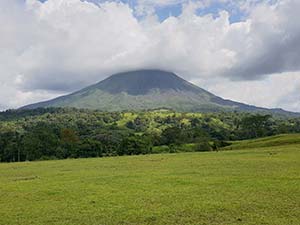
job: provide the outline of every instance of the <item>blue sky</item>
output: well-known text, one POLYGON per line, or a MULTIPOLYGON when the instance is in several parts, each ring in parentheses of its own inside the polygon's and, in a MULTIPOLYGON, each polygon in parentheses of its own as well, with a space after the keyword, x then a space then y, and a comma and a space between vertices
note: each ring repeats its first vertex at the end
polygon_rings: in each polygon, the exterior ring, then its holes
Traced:
MULTIPOLYGON (((218 17, 220 11, 225 10, 230 13, 230 21, 231 23, 243 21, 245 17, 245 13, 240 10, 237 6, 237 4, 229 3, 225 3, 221 1, 213 1, 215 2, 211 3, 208 7, 199 9, 196 11, 197 15, 202 15, 211 14, 215 17, 218 17)), ((158 5, 154 5, 153 7, 155 11, 155 13, 158 17, 160 21, 162 21, 166 19, 170 16, 175 16, 175 17, 179 16, 182 12, 182 4, 184 3, 177 3, 181 1, 176 2, 174 4, 158 5)), ((122 2, 130 5, 130 7, 134 9, 138 4, 138 0, 119 0, 115 2, 122 2)), ((107 1, 114 1, 112 0, 83 0, 81 1, 86 1, 95 3, 95 4, 107 1)), ((48 1, 46 0, 39 0, 42 2, 48 1)), ((140 18, 139 16, 136 17, 140 18)), ((193 1, 196 2, 198 1, 193 1)))
MULTIPOLYGON (((239 10, 236 6, 229 3, 219 2, 220 1, 215 1, 207 7, 205 8, 198 9, 196 13, 199 15, 211 14, 215 17, 217 17, 218 16, 220 11, 225 10, 229 12, 230 14, 230 22, 238 22, 244 19, 244 13, 239 10)), ((179 16, 182 12, 182 3, 177 3, 179 4, 173 4, 161 6, 156 6, 155 8, 155 12, 159 19, 162 21, 169 17, 170 15, 175 17, 179 16)), ((130 3, 131 6, 135 6, 137 5, 137 1, 135 0, 131 0, 130 3)), ((121 1, 128 4, 129 0, 123 0, 121 1)), ((89 0, 92 2, 98 1, 96 0, 89 0)))

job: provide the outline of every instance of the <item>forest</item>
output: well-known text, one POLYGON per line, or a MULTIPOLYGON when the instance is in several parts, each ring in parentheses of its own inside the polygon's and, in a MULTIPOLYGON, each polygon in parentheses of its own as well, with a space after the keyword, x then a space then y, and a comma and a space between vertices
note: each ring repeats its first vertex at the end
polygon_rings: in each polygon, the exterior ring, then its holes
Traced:
POLYGON ((93 110, 66 108, 42 108, 33 110, 10 110, 0 113, 0 162, 13 162, 56 159, 116 156, 188 151, 217 151, 221 148, 230 145, 232 141, 250 139, 288 133, 300 133, 300 118, 293 118, 268 115, 234 112, 212 113, 181 113, 165 109, 137 112, 104 112, 93 110))

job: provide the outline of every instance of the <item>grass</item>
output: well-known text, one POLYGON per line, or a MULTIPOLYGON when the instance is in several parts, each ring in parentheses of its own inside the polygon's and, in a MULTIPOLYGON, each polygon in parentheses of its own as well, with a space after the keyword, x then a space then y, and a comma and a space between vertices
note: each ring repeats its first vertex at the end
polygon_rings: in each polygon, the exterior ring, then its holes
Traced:
POLYGON ((286 224, 293 225, 300 224, 300 144, 285 144, 287 145, 262 148, 254 148, 234 151, 153 155, 94 159, 87 159, 0 164, 0 225, 6 225, 80 225, 121 224, 224 224, 266 224, 279 225, 286 224))
POLYGON ((233 142, 233 144, 222 149, 224 150, 245 149, 254 148, 268 147, 281 146, 282 146, 294 144, 299 144, 300 146, 300 134, 281 134, 283 135, 279 135, 262 138, 250 140, 238 141, 233 142))

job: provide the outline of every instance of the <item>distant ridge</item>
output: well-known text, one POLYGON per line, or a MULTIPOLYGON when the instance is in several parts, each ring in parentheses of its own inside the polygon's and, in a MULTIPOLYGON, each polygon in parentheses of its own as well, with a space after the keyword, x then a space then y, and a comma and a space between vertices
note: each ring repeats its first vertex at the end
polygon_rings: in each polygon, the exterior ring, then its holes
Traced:
POLYGON ((213 94, 181 78, 174 73, 158 70, 140 70, 115 74, 100 82, 68 95, 60 97, 47 101, 29 105, 22 107, 22 109, 28 109, 54 107, 69 107, 95 109, 106 111, 148 110, 152 109, 165 108, 171 109, 183 112, 213 112, 230 111, 253 112, 258 112, 278 114, 290 116, 299 116, 300 114, 286 111, 281 109, 268 109, 249 105, 224 99, 213 94))

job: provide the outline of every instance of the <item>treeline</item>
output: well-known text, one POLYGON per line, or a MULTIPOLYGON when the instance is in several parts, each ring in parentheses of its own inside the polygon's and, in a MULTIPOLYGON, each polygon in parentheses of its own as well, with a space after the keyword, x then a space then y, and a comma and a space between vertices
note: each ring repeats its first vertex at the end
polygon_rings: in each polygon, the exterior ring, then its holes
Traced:
POLYGON ((193 151, 205 151, 216 150, 224 146, 228 145, 228 141, 262 137, 284 133, 300 133, 300 118, 275 118, 269 115, 237 113, 216 113, 212 114, 190 113, 180 113, 162 110, 143 112, 115 112, 111 113, 98 111, 71 109, 53 109, 46 109, 8 111, 0 113, 0 162, 6 162, 27 161, 47 159, 57 159, 89 157, 98 157, 122 155, 133 155, 166 152, 174 152, 184 149, 186 144, 193 144, 193 151))

